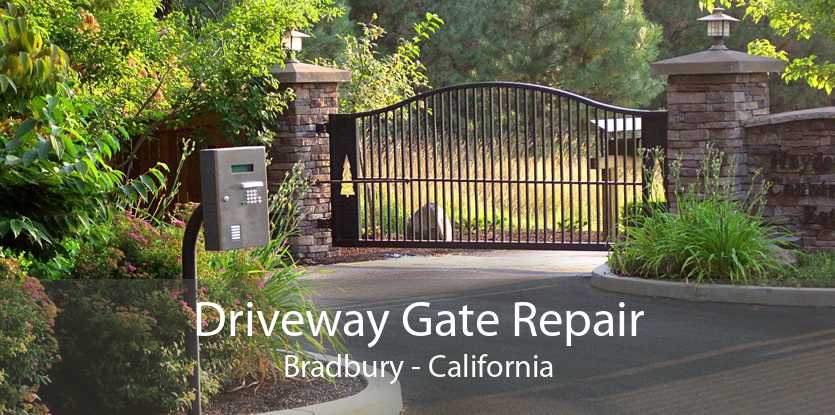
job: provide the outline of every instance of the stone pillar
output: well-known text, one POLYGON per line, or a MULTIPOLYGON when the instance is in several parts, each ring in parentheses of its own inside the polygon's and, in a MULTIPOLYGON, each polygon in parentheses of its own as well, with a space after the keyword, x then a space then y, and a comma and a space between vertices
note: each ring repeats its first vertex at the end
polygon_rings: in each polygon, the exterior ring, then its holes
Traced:
POLYGON ((330 140, 323 127, 328 121, 329 114, 338 112, 338 83, 349 81, 351 72, 297 62, 288 62, 282 67, 274 67, 271 71, 283 88, 294 90, 295 98, 280 117, 277 135, 268 153, 272 161, 268 169, 268 178, 271 190, 275 190, 296 163, 301 162, 306 176, 310 183, 310 191, 301 199, 302 216, 299 235, 290 241, 292 252, 298 259, 315 259, 329 256, 332 250, 330 224, 331 215, 330 184, 330 140))
MULTIPOLYGON (((726 154, 726 162, 736 162, 735 174, 731 177, 729 164, 723 168, 727 180, 735 182, 738 195, 744 195, 749 189, 751 176, 748 170, 743 123, 752 117, 769 113, 768 73, 782 71, 783 63, 776 60, 725 49, 711 49, 705 51, 652 63, 652 73, 668 76, 667 102, 668 116, 668 134, 667 161, 681 159, 681 183, 693 183, 703 158, 705 146, 710 142, 726 154)), ((675 202, 672 198, 672 180, 668 180, 668 199, 674 208, 675 202)))

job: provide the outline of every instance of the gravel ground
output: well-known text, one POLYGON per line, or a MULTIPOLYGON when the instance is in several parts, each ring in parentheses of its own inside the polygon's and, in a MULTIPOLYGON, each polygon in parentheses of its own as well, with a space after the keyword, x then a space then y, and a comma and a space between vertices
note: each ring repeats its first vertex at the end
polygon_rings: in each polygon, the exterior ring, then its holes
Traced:
POLYGON ((254 414, 278 410, 289 409, 331 401, 353 395, 361 391, 366 386, 360 378, 335 378, 331 384, 327 379, 316 378, 311 381, 298 379, 289 379, 283 382, 268 383, 259 387, 253 387, 233 392, 225 393, 215 398, 212 406, 201 411, 206 415, 235 415, 254 414))

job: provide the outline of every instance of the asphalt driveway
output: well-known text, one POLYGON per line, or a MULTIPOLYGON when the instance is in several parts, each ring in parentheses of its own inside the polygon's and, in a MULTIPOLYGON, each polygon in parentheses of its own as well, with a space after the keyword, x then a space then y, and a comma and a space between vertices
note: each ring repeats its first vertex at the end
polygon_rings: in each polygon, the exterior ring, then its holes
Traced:
POLYGON ((589 286, 589 270, 606 259, 599 253, 565 252, 484 252, 466 256, 414 257, 310 268, 310 284, 317 291, 316 302, 324 307, 348 310, 391 310, 389 326, 376 347, 367 349, 368 339, 348 338, 348 346, 356 360, 405 360, 406 366, 419 365, 424 370, 405 370, 400 379, 408 414, 827 414, 835 412, 835 310, 698 303, 628 296, 603 292, 589 286), (513 337, 512 318, 502 318, 499 337, 411 337, 400 327, 403 308, 415 301, 428 301, 439 308, 455 311, 465 304, 476 310, 490 310, 512 317, 514 301, 528 301, 545 310, 583 310, 593 315, 598 310, 616 310, 618 301, 645 312, 637 337, 607 338, 589 336, 576 339, 573 347, 566 347, 562 338, 513 337), (443 354, 460 359, 465 354, 484 354, 499 359, 530 359, 534 355, 553 362, 555 374, 552 379, 436 379, 424 368, 431 355, 443 354))

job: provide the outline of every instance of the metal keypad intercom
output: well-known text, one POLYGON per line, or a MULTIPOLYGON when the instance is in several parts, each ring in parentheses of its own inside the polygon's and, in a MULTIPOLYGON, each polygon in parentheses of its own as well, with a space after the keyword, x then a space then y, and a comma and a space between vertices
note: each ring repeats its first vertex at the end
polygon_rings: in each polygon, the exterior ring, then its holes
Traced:
POLYGON ((200 150, 200 157, 202 204, 204 211, 204 230, 206 250, 219 251, 252 247, 265 245, 269 238, 268 204, 265 148, 260 146, 200 150))

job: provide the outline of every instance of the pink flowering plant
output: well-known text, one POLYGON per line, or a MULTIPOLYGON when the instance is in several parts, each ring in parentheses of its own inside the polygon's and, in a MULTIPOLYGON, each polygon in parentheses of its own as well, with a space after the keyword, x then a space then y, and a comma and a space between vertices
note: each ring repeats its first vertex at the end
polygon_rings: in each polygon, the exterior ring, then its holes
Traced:
POLYGON ((58 347, 53 330, 57 309, 48 297, 39 281, 29 276, 16 258, 4 257, 0 251, 0 333, 0 413, 12 415, 44 415, 50 413, 39 395, 40 389, 50 383, 49 370, 59 360, 58 347))

